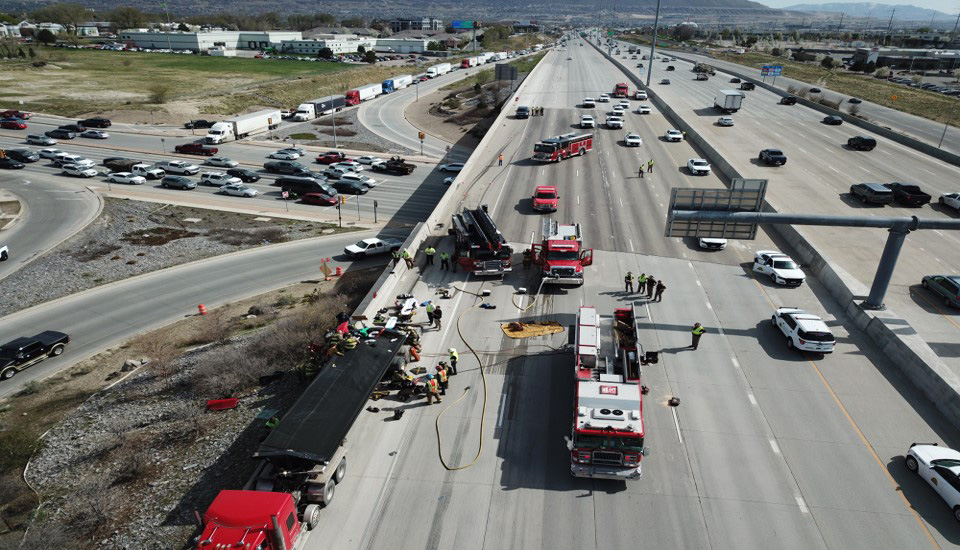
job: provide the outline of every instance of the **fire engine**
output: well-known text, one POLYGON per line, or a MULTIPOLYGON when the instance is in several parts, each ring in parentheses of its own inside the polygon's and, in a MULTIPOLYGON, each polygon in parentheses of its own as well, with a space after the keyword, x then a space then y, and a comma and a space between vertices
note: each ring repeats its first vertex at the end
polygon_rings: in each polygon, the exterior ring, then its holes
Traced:
POLYGON ((535 144, 533 159, 546 162, 557 162, 565 158, 577 155, 581 156, 592 149, 593 138, 592 134, 584 134, 568 133, 556 137, 544 139, 539 143, 535 144))
POLYGON ((503 275, 511 270, 511 261, 512 249, 503 236, 490 216, 486 205, 476 209, 465 208, 462 212, 453 216, 450 232, 455 235, 455 243, 454 260, 467 271, 477 275, 503 275))
POLYGON ((629 94, 628 85, 625 83, 619 83, 615 85, 613 96, 615 97, 626 98, 629 94))
POLYGON ((656 353, 648 354, 642 359, 635 308, 615 308, 613 317, 600 318, 595 307, 585 306, 578 309, 575 348, 576 383, 572 435, 567 441, 570 452, 571 474, 576 477, 622 480, 638 479, 642 474, 640 461, 648 453, 644 443, 644 429, 642 413, 641 365, 656 361, 656 353))
POLYGON ((532 261, 541 266, 544 283, 564 284, 569 283, 580 285, 584 284, 584 275, 583 268, 592 264, 592 249, 587 250, 583 249, 581 229, 579 224, 561 224, 556 220, 544 219, 542 223, 542 242, 532 244, 529 253, 532 261))

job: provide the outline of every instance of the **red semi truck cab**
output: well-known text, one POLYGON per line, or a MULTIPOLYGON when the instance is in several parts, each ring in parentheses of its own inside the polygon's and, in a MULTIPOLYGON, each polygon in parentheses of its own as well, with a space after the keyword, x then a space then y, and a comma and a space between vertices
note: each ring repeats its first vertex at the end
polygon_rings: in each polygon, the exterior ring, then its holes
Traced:
POLYGON ((626 98, 629 94, 628 85, 625 83, 617 83, 614 89, 613 96, 615 97, 626 98))
POLYGON ((302 523, 293 497, 287 493, 239 490, 225 490, 220 492, 203 516, 204 530, 197 544, 197 550, 227 548, 287 550, 293 547, 319 519, 319 507, 310 510, 312 515, 303 518, 308 524, 302 523))
POLYGON ((360 93, 358 89, 354 89, 346 92, 345 97, 345 105, 349 106, 353 106, 361 104, 360 93))
POLYGON ((592 249, 583 249, 581 230, 579 224, 561 224, 555 220, 545 218, 542 225, 542 242, 531 244, 530 255, 532 260, 541 266, 542 274, 545 283, 556 284, 571 284, 582 285, 584 281, 584 267, 592 265, 592 249))

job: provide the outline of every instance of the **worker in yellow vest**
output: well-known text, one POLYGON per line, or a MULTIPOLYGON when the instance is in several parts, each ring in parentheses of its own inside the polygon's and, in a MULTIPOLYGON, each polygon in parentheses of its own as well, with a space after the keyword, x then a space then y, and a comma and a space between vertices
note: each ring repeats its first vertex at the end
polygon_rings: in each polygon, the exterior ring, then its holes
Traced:
POLYGON ((645 273, 641 273, 641 275, 637 277, 637 285, 638 291, 643 291, 647 283, 647 277, 645 273))
POLYGON ((450 365, 449 375, 457 375, 457 363, 459 358, 457 350, 454 348, 450 348, 448 349, 450 365))
POLYGON ((690 347, 696 350, 698 347, 699 342, 702 335, 705 331, 705 328, 698 321, 693 327, 691 332, 692 334, 692 342, 690 347))
POLYGON ((437 403, 441 403, 441 400, 439 392, 440 387, 438 381, 433 374, 428 374, 426 387, 428 404, 432 404, 434 399, 436 399, 437 403))

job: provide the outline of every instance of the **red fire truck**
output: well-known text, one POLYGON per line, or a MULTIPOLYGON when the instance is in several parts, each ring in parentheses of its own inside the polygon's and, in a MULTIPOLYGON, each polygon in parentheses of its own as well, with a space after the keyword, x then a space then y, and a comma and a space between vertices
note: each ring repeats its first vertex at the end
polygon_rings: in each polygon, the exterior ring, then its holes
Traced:
POLYGON ((581 229, 579 224, 561 224, 556 220, 544 219, 542 223, 542 242, 532 244, 529 253, 532 261, 541 266, 544 283, 563 284, 571 283, 581 286, 584 282, 584 273, 583 268, 592 264, 592 249, 583 249, 581 229))
POLYGON ((455 243, 454 260, 467 271, 476 275, 493 275, 502 276, 511 270, 511 261, 512 249, 503 236, 490 216, 486 205, 476 209, 465 208, 462 212, 453 216, 450 232, 455 235, 455 243))
POLYGON ((533 159, 538 161, 549 162, 557 162, 563 159, 573 156, 581 156, 592 149, 593 138, 592 134, 584 134, 568 133, 556 137, 544 139, 539 143, 535 144, 534 149, 533 159))
POLYGON ((625 98, 629 95, 628 85, 625 83, 619 83, 615 85, 613 95, 614 97, 625 98))
POLYGON ((644 433, 640 379, 642 358, 636 321, 637 317, 633 308, 615 308, 613 317, 601 318, 594 307, 579 307, 575 347, 576 383, 572 435, 568 440, 572 476, 621 480, 638 479, 642 474, 640 461, 648 453, 644 443, 644 433))

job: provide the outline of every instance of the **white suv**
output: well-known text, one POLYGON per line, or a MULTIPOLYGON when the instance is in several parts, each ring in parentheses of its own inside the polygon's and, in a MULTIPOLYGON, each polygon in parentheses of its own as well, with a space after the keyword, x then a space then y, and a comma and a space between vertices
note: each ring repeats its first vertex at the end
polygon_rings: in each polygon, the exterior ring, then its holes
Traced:
POLYGON ((610 98, 609 94, 605 93, 602 93, 598 98, 598 102, 609 102, 610 98))
POLYGON ((615 129, 613 128, 619 129, 623 129, 623 118, 617 116, 611 115, 606 117, 605 124, 608 128, 615 129))
POLYGON ((634 99, 643 100, 647 100, 648 96, 646 92, 642 90, 637 90, 634 95, 634 99))
POLYGON ((960 522, 960 452, 934 444, 922 444, 914 443, 910 447, 905 458, 905 464, 908 470, 916 473, 930 485, 943 499, 951 509, 956 520, 960 522))
POLYGON ((202 174, 200 180, 202 184, 207 185, 221 187, 225 185, 238 184, 243 183, 240 178, 231 176, 223 172, 209 172, 202 174))
POLYGON ((584 108, 594 108, 596 107, 596 103, 594 99, 595 98, 587 97, 582 100, 581 106, 584 108))
POLYGON ((826 323, 819 317, 799 309, 788 307, 782 307, 777 309, 771 320, 772 325, 779 328, 786 338, 788 348, 825 354, 834 352, 835 339, 826 323))
POLYGON ((696 175, 706 175, 710 174, 711 170, 711 166, 706 160, 702 159, 689 159, 687 163, 687 167, 691 174, 696 175))
POLYGON ((805 275, 796 263, 787 255, 777 251, 764 250, 756 252, 753 267, 753 271, 759 273, 768 275, 772 282, 776 284, 788 286, 799 286, 805 281, 805 275))
POLYGON ((580 128, 595 128, 595 121, 593 117, 589 115, 583 115, 580 120, 580 128))

